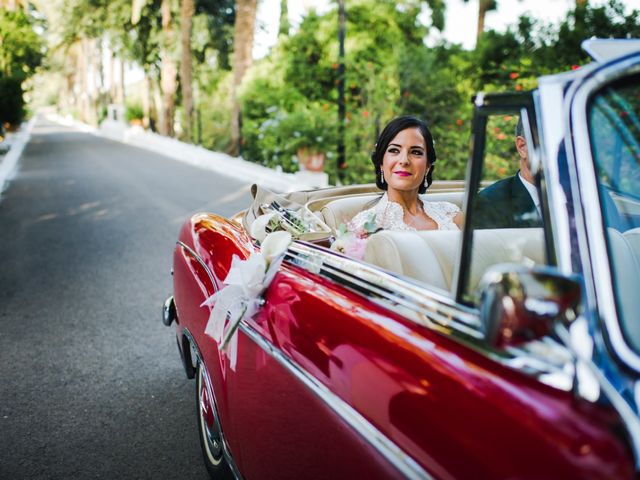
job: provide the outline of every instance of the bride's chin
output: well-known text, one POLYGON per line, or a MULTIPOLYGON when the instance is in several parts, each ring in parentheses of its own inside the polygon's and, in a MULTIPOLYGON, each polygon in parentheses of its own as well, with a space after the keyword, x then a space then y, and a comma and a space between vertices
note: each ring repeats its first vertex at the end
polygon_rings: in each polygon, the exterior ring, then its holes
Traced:
POLYGON ((418 186, 414 185, 397 185, 393 186, 389 185, 387 191, 389 193, 393 194, 393 192, 397 192, 403 194, 413 193, 417 196, 419 192, 419 184, 418 186))

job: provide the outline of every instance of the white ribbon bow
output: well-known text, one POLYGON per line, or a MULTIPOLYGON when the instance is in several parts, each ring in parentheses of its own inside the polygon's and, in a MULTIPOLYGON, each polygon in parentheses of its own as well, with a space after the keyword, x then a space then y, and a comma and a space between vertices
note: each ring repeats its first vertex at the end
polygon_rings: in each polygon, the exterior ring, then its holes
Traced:
POLYGON ((229 357, 231 370, 235 370, 237 359, 237 338, 236 331, 243 319, 252 317, 258 310, 262 303, 262 294, 267 288, 275 276, 282 261, 287 248, 291 241, 291 235, 287 232, 279 231, 268 234, 262 243, 260 252, 252 253, 246 260, 242 260, 234 254, 230 269, 224 281, 225 286, 220 290, 205 300, 200 306, 213 306, 205 330, 205 334, 210 336, 216 340, 220 351, 226 350, 229 357))

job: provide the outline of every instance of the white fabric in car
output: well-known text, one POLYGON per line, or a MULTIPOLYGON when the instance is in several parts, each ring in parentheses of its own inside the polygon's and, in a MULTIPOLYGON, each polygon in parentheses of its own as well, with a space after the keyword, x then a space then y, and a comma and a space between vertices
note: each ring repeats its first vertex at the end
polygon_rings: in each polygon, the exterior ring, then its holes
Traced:
MULTIPOLYGON (((454 270, 459 253, 461 233, 454 231, 425 231, 413 232, 381 231, 371 236, 367 243, 364 260, 393 272, 413 278, 437 288, 447 291, 451 290, 454 270)), ((481 277, 488 268, 499 263, 523 263, 527 265, 545 264, 545 258, 543 232, 541 228, 503 229, 479 230, 474 232, 470 289, 475 289, 481 277)))
POLYGON ((629 341, 636 351, 640 351, 640 322, 635 321, 640 308, 640 296, 637 291, 640 284, 640 228, 636 228, 623 233, 609 227, 608 233, 613 271, 612 280, 620 311, 619 315, 621 323, 629 341))

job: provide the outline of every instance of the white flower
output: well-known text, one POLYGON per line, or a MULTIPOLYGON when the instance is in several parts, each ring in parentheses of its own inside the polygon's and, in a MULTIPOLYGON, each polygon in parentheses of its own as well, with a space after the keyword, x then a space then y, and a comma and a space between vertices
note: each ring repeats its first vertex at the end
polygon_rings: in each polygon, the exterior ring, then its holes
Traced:
POLYGON ((268 264, 280 256, 285 252, 292 241, 292 237, 290 233, 285 231, 276 231, 267 235, 261 243, 261 252, 268 264))
POLYGON ((233 256, 231 267, 224 281, 225 285, 236 285, 241 287, 245 298, 250 298, 257 297, 265 288, 263 284, 266 268, 265 255, 258 253, 254 253, 245 260, 240 260, 237 256, 233 256))
POLYGON ((261 215, 254 220, 250 227, 250 233, 251 237, 261 242, 264 240, 267 235, 266 227, 270 222, 273 218, 277 216, 277 213, 273 212, 261 215))
POLYGON ((331 244, 330 249, 334 251, 336 251, 340 253, 345 254, 347 244, 352 240, 352 236, 344 235, 339 237, 331 244))
MULTIPOLYGON (((228 274, 224 281, 225 286, 203 302, 201 306, 213 306, 204 332, 216 340, 220 350, 227 349, 230 360, 230 368, 235 371, 238 344, 237 337, 237 330, 243 318, 250 318, 260 309, 261 303, 260 298, 275 276, 284 257, 284 253, 292 240, 291 234, 284 231, 277 231, 266 235, 261 244, 261 251, 252 253, 245 261, 234 255, 228 274)), ((272 217, 274 213, 260 216, 254 224, 263 217, 272 217)), ((261 221, 266 225, 270 219, 261 221)), ((252 224, 252 236, 254 229, 252 224)))

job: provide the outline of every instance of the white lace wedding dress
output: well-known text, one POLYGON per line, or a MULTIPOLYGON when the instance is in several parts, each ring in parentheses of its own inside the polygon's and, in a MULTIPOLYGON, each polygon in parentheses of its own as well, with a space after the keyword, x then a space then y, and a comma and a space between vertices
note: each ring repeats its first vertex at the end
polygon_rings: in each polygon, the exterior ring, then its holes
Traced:
MULTIPOLYGON (((356 231, 362 228, 366 222, 370 220, 374 213, 377 227, 387 230, 416 231, 414 227, 408 225, 403 221, 404 213, 401 205, 388 199, 387 193, 384 193, 380 200, 371 208, 357 214, 349 223, 347 227, 349 231, 356 231)), ((459 230, 458 226, 452 220, 460 211, 459 207, 453 203, 440 201, 423 201, 423 207, 426 214, 437 223, 439 230, 459 230)))

